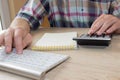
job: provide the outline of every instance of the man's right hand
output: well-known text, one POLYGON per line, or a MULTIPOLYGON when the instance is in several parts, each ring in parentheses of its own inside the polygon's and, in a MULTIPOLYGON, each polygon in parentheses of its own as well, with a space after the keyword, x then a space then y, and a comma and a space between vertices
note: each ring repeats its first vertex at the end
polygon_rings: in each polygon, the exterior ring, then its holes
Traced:
POLYGON ((24 20, 20 19, 16 19, 16 21, 15 19, 7 30, 3 30, 0 34, 0 45, 4 45, 5 47, 5 49, 6 53, 10 53, 12 49, 12 47, 15 47, 17 51, 17 53, 22 53, 23 49, 27 46, 32 42, 32 37, 30 33, 29 32, 29 27, 28 23, 24 20))

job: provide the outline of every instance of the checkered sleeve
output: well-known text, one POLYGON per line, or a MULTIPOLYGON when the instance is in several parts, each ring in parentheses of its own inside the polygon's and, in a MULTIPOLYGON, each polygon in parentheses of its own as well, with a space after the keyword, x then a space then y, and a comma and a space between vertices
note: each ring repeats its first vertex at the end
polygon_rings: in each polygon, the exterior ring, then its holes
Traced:
POLYGON ((21 8, 16 17, 17 18, 22 18, 26 20, 27 20, 30 25, 31 29, 33 30, 37 29, 40 25, 42 21, 44 16, 47 14, 48 10, 46 10, 50 8, 48 8, 49 6, 47 0, 28 0, 25 5, 21 8))
POLYGON ((113 9, 113 13, 112 14, 117 17, 120 18, 120 0, 113 0, 112 5, 113 9))

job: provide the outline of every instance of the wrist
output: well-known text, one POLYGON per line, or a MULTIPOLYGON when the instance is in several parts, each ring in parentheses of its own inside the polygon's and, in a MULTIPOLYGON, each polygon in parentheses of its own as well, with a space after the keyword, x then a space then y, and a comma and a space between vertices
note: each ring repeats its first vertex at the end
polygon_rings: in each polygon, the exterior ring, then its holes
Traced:
POLYGON ((10 26, 10 28, 17 29, 21 29, 28 33, 29 31, 30 33, 30 26, 27 21, 21 18, 15 18, 12 22, 10 26))

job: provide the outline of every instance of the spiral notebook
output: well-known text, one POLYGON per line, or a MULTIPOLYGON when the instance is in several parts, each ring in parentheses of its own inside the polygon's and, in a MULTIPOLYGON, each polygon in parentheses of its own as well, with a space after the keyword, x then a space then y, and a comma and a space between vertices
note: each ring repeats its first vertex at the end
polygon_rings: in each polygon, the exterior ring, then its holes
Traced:
POLYGON ((76 49, 77 48, 77 44, 76 41, 73 40, 74 37, 77 37, 77 32, 65 32, 63 33, 46 33, 42 36, 43 37, 39 39, 35 44, 35 45, 32 46, 32 49, 35 50, 65 50, 76 49))

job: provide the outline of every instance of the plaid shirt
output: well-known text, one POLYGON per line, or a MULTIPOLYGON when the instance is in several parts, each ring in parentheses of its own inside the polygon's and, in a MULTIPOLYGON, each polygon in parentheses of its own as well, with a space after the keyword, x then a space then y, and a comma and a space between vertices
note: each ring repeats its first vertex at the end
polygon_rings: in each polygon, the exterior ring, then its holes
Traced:
POLYGON ((17 17, 19 17, 27 20, 29 23, 32 29, 37 29, 43 20, 43 17, 47 15, 50 22, 50 26, 53 27, 90 27, 95 20, 97 18, 102 14, 111 14, 115 16, 120 17, 120 0, 28 0, 24 6, 21 9, 17 15, 17 17))

